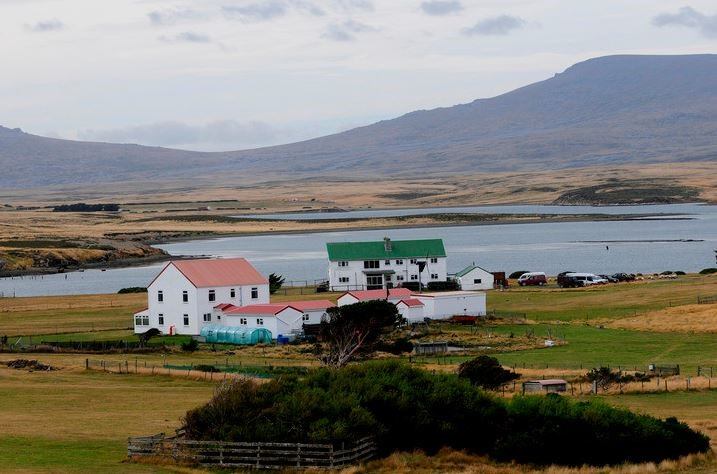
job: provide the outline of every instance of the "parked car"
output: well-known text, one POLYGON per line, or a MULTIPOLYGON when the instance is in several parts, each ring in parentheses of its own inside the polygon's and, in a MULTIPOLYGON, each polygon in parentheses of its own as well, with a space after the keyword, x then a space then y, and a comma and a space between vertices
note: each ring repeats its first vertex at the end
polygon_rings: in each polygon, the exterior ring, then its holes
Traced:
POLYGON ((563 288, 577 288, 585 286, 584 282, 573 276, 567 275, 563 275, 560 279, 558 284, 563 288))
POLYGON ((564 284, 569 277, 566 276, 569 274, 576 273, 573 271, 565 271, 560 273, 557 276, 557 284, 562 287, 566 287, 564 284))
POLYGON ((575 278, 582 283, 582 286, 589 286, 603 284, 607 284, 608 282, 607 280, 597 275, 589 273, 571 273, 566 275, 575 278))
POLYGON ((603 274, 597 276, 602 277, 600 278, 604 279, 609 283, 616 283, 620 281, 618 279, 613 277, 614 276, 606 275, 601 275, 603 274))
POLYGON ((616 279, 620 282, 624 282, 635 281, 637 275, 620 272, 612 275, 612 277, 616 279))
POLYGON ((547 278, 545 273, 541 272, 528 272, 520 276, 517 283, 521 286, 542 286, 547 284, 547 278))

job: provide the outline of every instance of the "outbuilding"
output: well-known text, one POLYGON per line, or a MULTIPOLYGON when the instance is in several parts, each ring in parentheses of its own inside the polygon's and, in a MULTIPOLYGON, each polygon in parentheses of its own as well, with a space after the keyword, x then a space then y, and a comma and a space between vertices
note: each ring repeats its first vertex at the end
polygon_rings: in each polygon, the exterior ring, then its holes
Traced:
POLYGON ((530 380, 522 383, 523 393, 534 393, 538 392, 549 393, 555 393, 566 392, 567 388, 567 382, 562 379, 547 379, 543 380, 530 380))
POLYGON ((424 320, 424 304, 418 298, 406 298, 395 303, 399 313, 408 323, 421 322, 424 320))
POLYGON ((452 291, 448 292, 422 293, 412 295, 424 304, 424 316, 428 318, 437 320, 448 319, 454 316, 486 316, 486 294, 483 292, 461 291, 452 291))
POLYGON ((350 291, 343 294, 337 299, 337 306, 342 306, 366 301, 377 300, 386 300, 393 303, 396 303, 402 299, 411 298, 411 290, 404 288, 393 288, 386 290, 387 289, 370 290, 350 291))
POLYGON ((461 289, 465 291, 486 290, 494 288, 494 275, 490 272, 474 264, 472 264, 457 273, 454 278, 459 284, 461 289))

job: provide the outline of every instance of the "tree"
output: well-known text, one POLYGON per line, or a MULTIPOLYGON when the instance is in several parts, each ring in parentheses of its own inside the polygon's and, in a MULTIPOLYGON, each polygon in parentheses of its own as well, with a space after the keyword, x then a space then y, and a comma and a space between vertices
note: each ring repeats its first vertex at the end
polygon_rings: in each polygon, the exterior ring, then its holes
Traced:
POLYGON ((330 308, 327 311, 328 318, 321 323, 319 335, 321 342, 320 360, 326 365, 334 367, 342 367, 360 353, 369 353, 373 351, 377 343, 382 335, 397 328, 402 319, 395 305, 385 300, 374 300, 330 308))
POLYGON ((586 379, 590 382, 596 384, 597 388, 602 389, 606 391, 613 385, 621 382, 621 377, 618 372, 614 372, 608 367, 592 368, 586 375, 586 379))
POLYGON ((483 355, 465 362, 460 365, 458 371, 459 377, 468 379, 474 385, 489 389, 496 389, 508 382, 519 378, 520 374, 504 369, 496 358, 483 355))
POLYGON ((276 293, 282 286, 285 280, 285 279, 282 275, 278 275, 272 272, 269 276, 269 286, 270 294, 276 293))

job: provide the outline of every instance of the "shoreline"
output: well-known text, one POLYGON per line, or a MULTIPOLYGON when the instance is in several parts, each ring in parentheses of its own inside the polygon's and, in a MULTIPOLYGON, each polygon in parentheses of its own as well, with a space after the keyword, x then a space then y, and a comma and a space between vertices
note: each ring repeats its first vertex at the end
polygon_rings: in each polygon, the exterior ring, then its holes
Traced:
MULTIPOLYGON (((169 235, 161 238, 144 239, 144 243, 162 251, 162 254, 148 256, 139 258, 135 257, 104 262, 88 263, 66 268, 50 267, 0 272, 0 278, 49 275, 62 273, 81 272, 85 270, 102 270, 141 267, 172 260, 180 260, 206 258, 211 255, 200 255, 194 256, 169 254, 160 246, 176 243, 203 240, 213 240, 237 237, 250 237, 272 235, 294 235, 339 232, 353 232, 400 229, 418 229, 499 225, 572 223, 581 222, 599 222, 634 221, 647 222, 657 220, 691 220, 691 217, 673 217, 681 214, 583 214, 573 215, 567 214, 562 217, 553 214, 541 219, 539 215, 503 215, 511 218, 478 220, 466 222, 401 223, 401 219, 426 217, 426 215, 377 218, 373 217, 338 220, 338 223, 354 222, 358 225, 344 227, 303 228, 277 231, 217 232, 206 231, 193 234, 187 233, 180 236, 169 235), (378 219, 397 219, 399 221, 383 225, 362 226, 358 224, 378 219)), ((337 220, 299 220, 294 222, 311 226, 319 226, 323 223, 336 224, 337 220)), ((257 219, 258 222, 272 222, 264 219, 257 219)), ((430 214, 428 218, 442 215, 440 214, 430 214)), ((293 222, 286 219, 279 222, 293 222)))

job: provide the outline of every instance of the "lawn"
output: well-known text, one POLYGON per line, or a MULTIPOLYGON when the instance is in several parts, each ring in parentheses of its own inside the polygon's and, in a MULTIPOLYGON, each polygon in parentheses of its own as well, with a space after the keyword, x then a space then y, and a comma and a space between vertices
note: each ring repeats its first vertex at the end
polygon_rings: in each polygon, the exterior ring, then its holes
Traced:
POLYGON ((126 456, 126 440, 128 436, 152 434, 162 432, 172 433, 180 424, 180 418, 188 409, 206 402, 213 390, 213 385, 209 383, 162 376, 153 377, 109 374, 66 367, 56 372, 31 372, 2 368, 0 372, 0 418, 2 422, 0 430, 0 462, 3 472, 21 471, 44 472, 158 472, 157 467, 122 463, 126 456))
POLYGON ((708 296, 717 295, 717 276, 688 275, 675 280, 663 280, 613 284, 583 289, 535 288, 523 288, 513 287, 507 291, 493 291, 488 294, 488 309, 500 312, 513 312, 526 313, 528 319, 539 322, 550 321, 578 321, 611 320, 680 305, 695 304, 698 296, 708 296))

